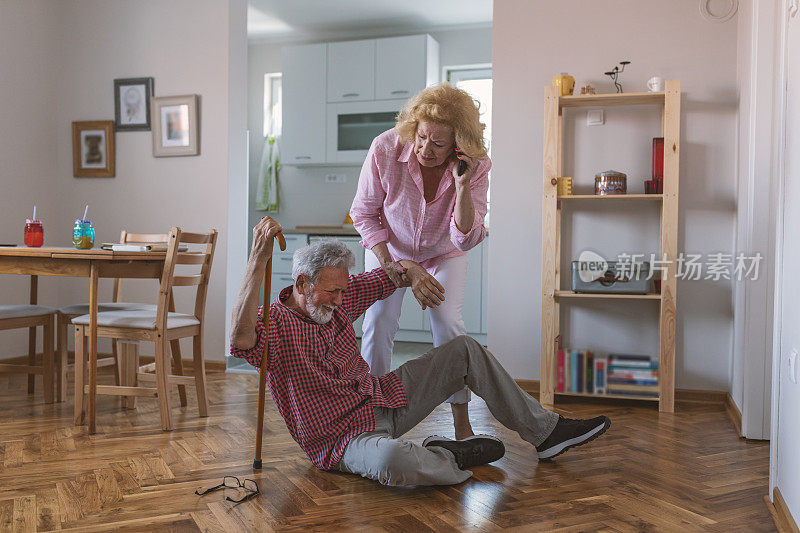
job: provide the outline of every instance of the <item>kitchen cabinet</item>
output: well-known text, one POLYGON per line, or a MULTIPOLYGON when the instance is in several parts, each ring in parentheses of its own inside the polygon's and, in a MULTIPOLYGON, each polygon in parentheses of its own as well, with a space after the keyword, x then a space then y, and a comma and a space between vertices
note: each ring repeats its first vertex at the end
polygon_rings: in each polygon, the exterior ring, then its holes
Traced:
POLYGON ((439 45, 429 34, 400 37, 288 46, 282 48, 282 120, 281 165, 358 165, 362 164, 373 137, 394 126, 395 116, 410 96, 439 81, 439 45))
POLYGON ((482 274, 483 270, 482 259, 482 252, 486 244, 481 244, 468 251, 468 268, 466 278, 464 300, 462 310, 462 315, 467 332, 474 334, 481 333, 482 287, 482 274))
POLYGON ((488 264, 489 266, 488 254, 489 246, 488 239, 484 239, 484 241, 480 247, 482 260, 481 267, 481 286, 482 290, 481 305, 481 326, 480 333, 484 335, 488 334, 488 264))
POLYGON ((401 309, 401 313, 399 321, 399 330, 413 332, 429 330, 429 319, 426 311, 423 311, 420 304, 416 299, 410 287, 405 290, 401 309))
POLYGON ((375 61, 376 43, 375 39, 365 40, 328 43, 327 48, 327 102, 341 102, 373 100, 375 96, 375 61))
POLYGON ((325 89, 327 44, 319 44, 282 47, 282 113, 281 160, 282 164, 303 164, 324 163, 326 159, 326 94, 325 89))
POLYGON ((439 77, 439 45, 429 34, 407 36, 377 39, 376 43, 375 78, 375 99, 379 100, 403 98, 407 99, 423 89, 427 86, 437 82, 439 77))

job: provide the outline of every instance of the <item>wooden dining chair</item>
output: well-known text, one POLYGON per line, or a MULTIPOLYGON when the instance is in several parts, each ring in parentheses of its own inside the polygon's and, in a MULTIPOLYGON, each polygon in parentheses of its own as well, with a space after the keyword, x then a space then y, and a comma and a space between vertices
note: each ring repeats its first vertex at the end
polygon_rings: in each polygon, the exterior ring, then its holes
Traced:
POLYGON ((87 336, 89 332, 89 314, 71 320, 76 327, 75 336, 75 425, 84 423, 88 404, 90 433, 96 425, 95 393, 129 397, 157 397, 161 416, 162 429, 171 430, 173 426, 170 406, 169 385, 195 384, 200 417, 208 416, 208 401, 206 393, 203 346, 204 316, 208 285, 217 236, 215 229, 206 234, 184 232, 175 226, 168 235, 168 246, 160 286, 157 309, 144 310, 103 311, 97 314, 97 338, 118 339, 124 380, 121 386, 97 386, 96 391, 88 390, 87 370, 96 374, 96 368, 88 369, 87 336), (170 373, 167 344, 188 337, 193 338, 193 376, 170 373), (170 311, 173 286, 196 286, 194 309, 192 315, 170 311), (151 365, 138 366, 138 344, 141 340, 155 343, 155 362, 151 365), (182 243, 202 245, 199 251, 180 252, 179 247, 182 243), (178 265, 188 268, 199 268, 199 273, 178 275, 175 270, 178 265), (139 386, 139 382, 152 384, 156 386, 139 386))
MULTIPOLYGON (((55 361, 56 373, 56 392, 58 401, 66 401, 67 372, 74 369, 74 364, 68 364, 67 358, 68 350, 68 328, 73 318, 90 313, 89 303, 79 303, 58 308, 57 319, 57 349, 55 361)), ((147 309, 155 309, 156 305, 122 301, 122 280, 115 277, 112 295, 112 302, 98 303, 98 312, 147 309)), ((123 244, 138 243, 148 244, 157 243, 168 243, 169 234, 142 234, 132 233, 122 230, 119 242, 123 244)), ((115 366, 115 384, 120 385, 121 372, 118 357, 118 349, 116 340, 112 340, 112 356, 98 359, 98 366, 115 366)), ((185 405, 185 390, 182 394, 182 404, 185 405)), ((178 347, 178 359, 180 359, 180 352, 178 347)))
POLYGON ((43 382, 44 398, 46 403, 54 403, 54 364, 53 333, 56 310, 48 307, 37 305, 38 281, 38 276, 30 276, 30 287, 31 303, 27 305, 0 305, 0 330, 5 330, 29 328, 29 349, 27 365, 4 363, 0 364, 0 373, 24 373, 28 375, 28 393, 33 395, 35 388, 35 375, 43 375, 43 382), (40 365, 36 365, 36 327, 43 327, 43 338, 42 361, 40 365))

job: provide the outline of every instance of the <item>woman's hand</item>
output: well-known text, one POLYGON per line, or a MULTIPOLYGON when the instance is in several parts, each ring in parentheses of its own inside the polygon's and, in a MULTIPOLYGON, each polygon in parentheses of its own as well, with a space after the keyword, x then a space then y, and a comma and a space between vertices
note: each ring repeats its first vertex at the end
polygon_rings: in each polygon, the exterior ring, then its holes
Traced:
POLYGON ((478 160, 470 157, 458 151, 456 158, 460 161, 466 161, 467 167, 462 175, 458 175, 458 163, 452 168, 452 175, 457 188, 468 188, 471 180, 473 178, 478 166, 478 160))
POLYGON ((442 303, 445 299, 445 289, 436 279, 417 263, 409 260, 404 260, 400 262, 403 267, 407 269, 406 276, 410 282, 412 291, 415 297, 421 305, 423 310, 429 307, 436 307, 442 303))
POLYGON ((391 261, 381 265, 385 273, 386 273, 397 288, 410 286, 410 283, 408 279, 405 275, 406 269, 397 261, 391 261))
POLYGON ((372 251, 375 255, 384 271, 389 277, 396 287, 408 287, 409 285, 407 278, 404 278, 405 269, 398 261, 394 261, 389 250, 386 242, 380 242, 372 247, 372 251))
POLYGON ((271 257, 274 243, 274 238, 278 233, 282 231, 282 226, 275 220, 267 216, 263 218, 253 229, 253 239, 251 253, 251 260, 266 261, 271 257))

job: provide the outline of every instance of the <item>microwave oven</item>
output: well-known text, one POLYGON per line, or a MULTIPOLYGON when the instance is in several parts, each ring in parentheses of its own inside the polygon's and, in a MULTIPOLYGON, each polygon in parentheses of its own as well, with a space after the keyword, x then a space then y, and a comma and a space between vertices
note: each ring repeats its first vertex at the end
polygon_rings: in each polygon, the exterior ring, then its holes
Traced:
POLYGON ((327 104, 327 162, 344 164, 351 163, 359 166, 364 162, 373 139, 380 134, 394 127, 397 115, 407 101, 406 99, 395 99, 355 102, 331 103, 327 104))

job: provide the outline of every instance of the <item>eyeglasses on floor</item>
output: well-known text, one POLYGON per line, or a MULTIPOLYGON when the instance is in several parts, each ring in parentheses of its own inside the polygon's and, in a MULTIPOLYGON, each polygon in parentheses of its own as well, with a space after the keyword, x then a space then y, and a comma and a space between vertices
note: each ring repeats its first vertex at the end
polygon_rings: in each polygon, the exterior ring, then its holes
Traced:
POLYGON ((225 476, 220 484, 206 489, 194 491, 196 495, 204 495, 217 490, 227 488, 242 489, 247 493, 241 499, 235 499, 227 496, 225 500, 236 503, 240 503, 253 497, 260 493, 257 482, 252 479, 247 478, 242 481, 238 477, 232 476, 225 476))

